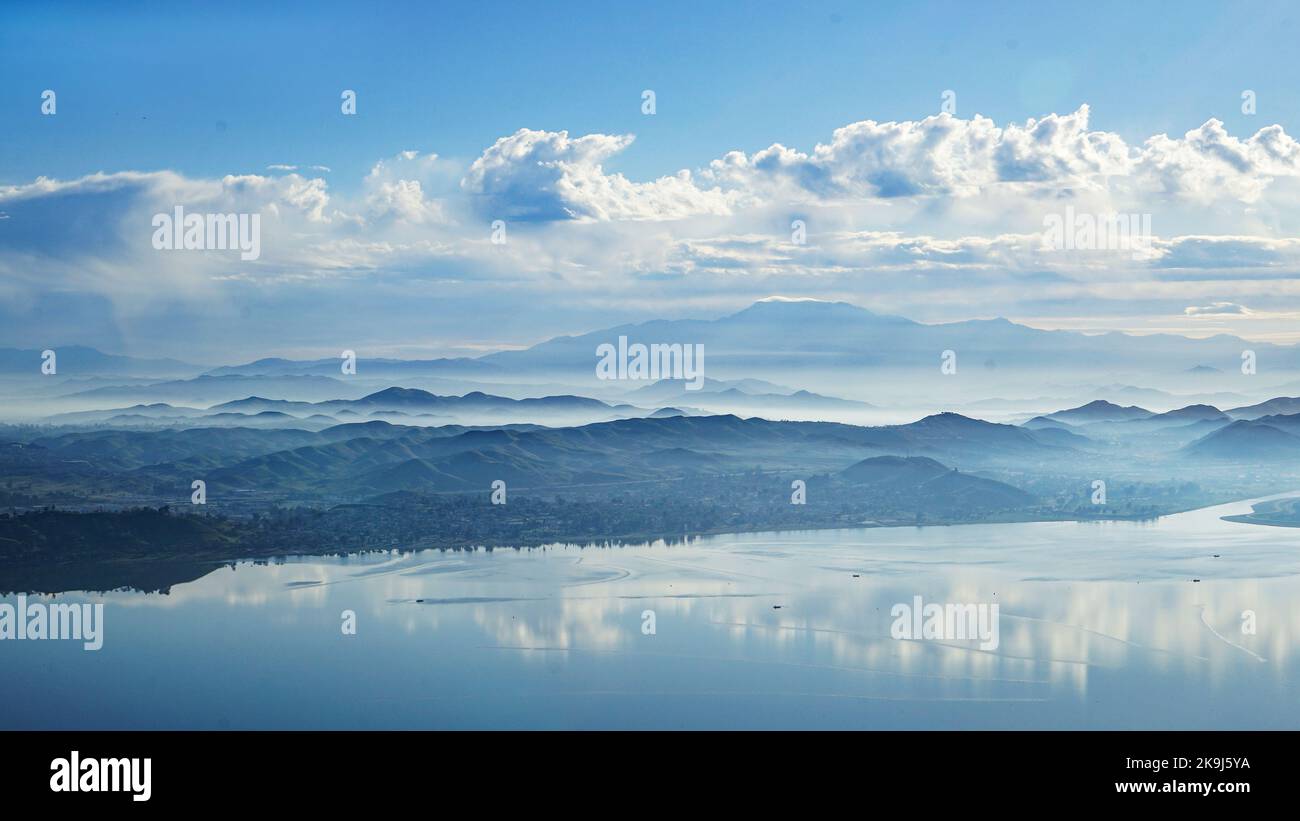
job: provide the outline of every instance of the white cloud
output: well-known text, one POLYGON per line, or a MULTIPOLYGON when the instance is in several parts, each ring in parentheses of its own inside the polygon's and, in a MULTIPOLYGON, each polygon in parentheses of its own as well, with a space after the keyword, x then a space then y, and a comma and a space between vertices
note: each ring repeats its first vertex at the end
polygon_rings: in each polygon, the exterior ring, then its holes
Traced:
POLYGON ((908 197, 925 195, 968 196, 997 183, 1049 184, 1065 188, 1102 186, 1109 175, 1126 173, 1132 161, 1122 140, 1115 134, 1088 131, 1088 110, 1086 106, 1067 116, 1054 115, 1001 129, 984 116, 962 121, 945 113, 914 121, 880 123, 869 119, 837 129, 829 143, 820 144, 807 154, 777 144, 751 155, 733 151, 710 164, 706 178, 727 188, 745 191, 754 196, 787 196, 803 193, 819 199, 908 197))
POLYGON ((99 173, 72 180, 41 179, 0 190, 0 276, 8 300, 59 292, 102 294, 126 313, 147 311, 152 302, 192 300, 198 312, 235 287, 314 288, 326 282, 458 292, 465 300, 491 302, 507 282, 543 315, 577 304, 713 305, 775 293, 863 301, 864 293, 904 316, 945 309, 1012 315, 1020 304, 1038 317, 1072 301, 1115 303, 1176 317, 1275 316, 1300 309, 1300 243, 1285 226, 1300 226, 1300 146, 1275 125, 1238 139, 1214 119, 1176 139, 1159 134, 1132 148, 1113 133, 1091 129, 1088 108, 1000 127, 987 118, 939 115, 912 122, 860 122, 845 126, 806 152, 777 144, 753 153, 732 151, 701 168, 639 182, 604 169, 613 156, 635 149, 633 136, 518 130, 465 163, 410 149, 376 161, 367 175, 339 193, 310 166, 274 165, 271 174, 236 174, 200 180, 171 171, 99 173), (189 211, 262 213, 262 258, 252 263, 224 253, 168 254, 150 248, 150 216, 181 204, 189 211), (1056 251, 1043 243, 1043 216, 1068 206, 1082 212, 1152 213, 1151 253, 1136 261, 1129 252, 1056 251), (509 222, 509 242, 499 247, 488 242, 493 218, 509 222), (807 244, 791 242, 791 220, 806 221, 807 244), (1244 304, 1254 312, 1228 314, 1223 306, 1244 304))
POLYGON ((1180 140, 1159 134, 1147 140, 1139 156, 1138 167, 1140 175, 1151 179, 1162 191, 1197 202, 1211 201, 1227 195, 1243 202, 1254 202, 1262 196, 1275 177, 1293 177, 1300 174, 1300 146, 1277 125, 1264 128, 1244 141, 1228 134, 1222 122, 1212 118, 1198 128, 1187 132, 1180 140))
POLYGON ((1084 197, 1101 200, 1100 207, 1170 208, 1172 204, 1199 207, 1216 202, 1256 203, 1278 177, 1300 177, 1300 146, 1278 126, 1270 126, 1243 140, 1227 134, 1222 123, 1212 119, 1178 139, 1156 134, 1140 146, 1129 146, 1117 133, 1090 129, 1090 109, 1086 105, 1067 115, 1053 114, 1002 127, 980 115, 964 121, 944 113, 916 121, 891 122, 859 121, 835 130, 830 139, 806 152, 777 143, 754 153, 731 151, 695 172, 685 170, 644 183, 606 172, 602 164, 632 146, 634 136, 521 130, 498 140, 471 164, 460 185, 482 214, 506 220, 555 221, 673 220, 708 215, 731 215, 776 204, 841 206, 877 202, 958 202, 964 198, 999 199, 1029 203, 1084 197))
POLYGON ((1206 306, 1189 306, 1184 310, 1184 314, 1189 317, 1210 316, 1247 316, 1251 314, 1250 310, 1241 305, 1230 302, 1215 302, 1206 306))
POLYGON ((522 129, 498 140, 471 165, 461 184, 464 191, 476 201, 481 212, 494 218, 524 220, 654 220, 678 218, 700 214, 729 214, 728 197, 719 191, 699 189, 688 170, 647 183, 633 183, 621 174, 605 174, 601 163, 631 145, 634 136, 593 134, 571 139, 566 131, 551 132, 522 129))
POLYGON ((414 150, 405 150, 374 165, 363 182, 364 196, 363 221, 372 225, 387 222, 405 223, 411 225, 432 225, 450 221, 445 200, 426 193, 426 185, 439 192, 450 190, 455 168, 434 154, 423 154, 414 150))

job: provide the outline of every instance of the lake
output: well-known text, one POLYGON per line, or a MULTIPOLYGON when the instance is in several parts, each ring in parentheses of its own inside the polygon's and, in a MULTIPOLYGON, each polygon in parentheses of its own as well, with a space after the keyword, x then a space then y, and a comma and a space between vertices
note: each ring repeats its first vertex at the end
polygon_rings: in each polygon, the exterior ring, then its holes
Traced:
POLYGON ((1059 522, 768 533, 702 537, 688 543, 372 554, 227 565, 169 592, 29 597, 33 602, 103 602, 103 649, 87 652, 78 641, 0 640, 0 728, 1300 728, 1300 530, 1221 521, 1223 515, 1249 512, 1251 503, 1236 503, 1140 522, 1059 522), (985 650, 978 638, 892 638, 893 608, 919 597, 926 603, 998 604, 998 646, 985 650), (344 635, 345 610, 355 614, 355 635, 344 635))

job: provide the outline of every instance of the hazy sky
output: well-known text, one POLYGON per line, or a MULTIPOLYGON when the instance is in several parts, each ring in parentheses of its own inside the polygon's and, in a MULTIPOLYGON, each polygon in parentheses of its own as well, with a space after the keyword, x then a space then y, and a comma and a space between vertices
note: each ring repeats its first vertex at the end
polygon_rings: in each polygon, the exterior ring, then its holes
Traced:
POLYGON ((273 355, 472 353, 639 319, 721 316, 769 294, 833 298, 926 321, 1002 316, 1041 327, 1234 334, 1277 341, 1300 340, 1300 209, 1298 10, 1286 3, 896 4, 695 2, 683 3, 305 4, 293 10, 253 4, 4 4, 0 20, 0 345, 34 348, 82 342, 115 351, 224 362, 273 355), (260 255, 154 249, 154 214, 185 212, 260 214, 260 255), (1101 218, 1117 211, 1150 228, 1145 243, 1115 250, 1051 246, 1050 220, 1101 218), (356 91, 356 114, 342 113, 342 91, 356 91), (492 243, 494 220, 504 222, 504 244, 492 243))

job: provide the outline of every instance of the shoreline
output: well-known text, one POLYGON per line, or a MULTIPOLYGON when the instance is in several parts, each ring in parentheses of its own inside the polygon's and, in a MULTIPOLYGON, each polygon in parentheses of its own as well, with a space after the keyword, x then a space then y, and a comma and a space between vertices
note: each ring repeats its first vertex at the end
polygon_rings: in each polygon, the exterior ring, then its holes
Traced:
POLYGON ((147 546, 141 553, 41 562, 6 560, 0 568, 0 595, 23 593, 52 595, 67 592, 104 592, 127 589, 166 595, 173 585, 194 581, 220 568, 249 563, 286 562, 301 558, 341 557, 394 552, 403 555, 429 551, 460 551, 533 550, 563 547, 590 548, 646 547, 659 543, 671 546, 703 538, 765 534, 776 536, 793 533, 909 528, 960 527, 997 524, 1108 523, 1142 523, 1199 511, 1250 506, 1250 512, 1216 516, 1219 520, 1244 524, 1295 527, 1300 525, 1250 518, 1259 504, 1291 498, 1300 498, 1300 489, 1272 495, 1167 511, 1151 516, 1078 517, 1074 516, 1030 517, 1004 516, 972 521, 897 522, 867 521, 854 524, 824 523, 795 527, 717 528, 669 536, 661 533, 627 533, 604 539, 580 538, 485 541, 475 539, 414 541, 403 545, 361 545, 351 548, 324 547, 320 549, 285 550, 280 547, 242 550, 240 545, 210 542, 196 548, 178 544, 164 553, 150 554, 147 546))

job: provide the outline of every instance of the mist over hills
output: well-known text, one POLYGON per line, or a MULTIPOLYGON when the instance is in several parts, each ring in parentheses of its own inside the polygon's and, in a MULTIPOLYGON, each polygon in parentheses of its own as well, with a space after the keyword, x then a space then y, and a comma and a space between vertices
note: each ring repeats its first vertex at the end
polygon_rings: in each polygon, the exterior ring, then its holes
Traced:
POLYGON ((204 428, 152 431, 91 430, 32 437, 10 453, 6 466, 13 476, 22 476, 21 462, 48 471, 79 465, 108 472, 127 471, 123 479, 151 484, 164 477, 183 487, 198 469, 213 488, 276 489, 349 496, 405 489, 461 491, 483 488, 495 478, 525 488, 666 478, 708 471, 781 470, 808 471, 839 470, 852 460, 879 454, 932 454, 968 466, 999 464, 1018 457, 1048 458, 1061 454, 1061 446, 1044 442, 1032 431, 943 413, 908 425, 865 428, 834 423, 786 422, 719 416, 630 419, 565 428, 526 426, 467 428, 459 426, 413 427, 379 422, 339 425, 319 431, 204 428))
POLYGON ((199 408, 161 403, 55 414, 45 418, 50 424, 73 425, 100 424, 139 427, 214 425, 280 426, 318 429, 347 421, 375 419, 410 425, 448 425, 474 421, 499 424, 522 423, 574 424, 652 414, 655 410, 624 404, 613 405, 597 399, 568 395, 515 399, 474 391, 461 396, 441 396, 419 389, 391 387, 354 399, 332 399, 312 402, 250 396, 199 408))
MULTIPOLYGON (((3 361, 27 369, 0 382, 0 509, 24 518, 51 507, 85 514, 170 506, 179 515, 214 515, 211 545, 242 544, 257 555, 301 542, 347 550, 428 540, 445 545, 534 543, 543 539, 644 537, 737 529, 1140 517, 1295 489, 1300 475, 1300 400, 1269 388, 1293 378, 1280 368, 1295 352, 1279 346, 1252 346, 1269 380, 1235 369, 1244 341, 1225 336, 1204 340, 1041 331, 998 319, 928 325, 839 303, 771 301, 715 320, 667 320, 619 327, 474 359, 408 360, 358 358, 356 375, 342 372, 339 360, 271 358, 207 370, 164 359, 135 361, 70 348, 56 375, 39 376, 39 352, 19 351, 3 361), (705 347, 704 372, 698 381, 596 379, 596 347, 618 338, 705 347), (495 486, 503 487, 527 515, 494 515, 486 498, 495 486), (956 352, 957 373, 941 372, 941 353, 956 352), (1107 486, 1106 502, 1096 503, 1092 488, 1099 479, 1107 486), (193 483, 201 482, 207 500, 192 505, 193 483), (806 483, 807 499, 795 502, 791 487, 806 483)), ((84 519, 26 520, 10 529, 26 538, 84 519)), ((125 522, 127 542, 155 549, 148 535, 125 522)), ((77 549, 113 555, 112 545, 86 537, 77 549)))
POLYGON ((571 428, 503 431, 473 431, 451 436, 420 431, 369 441, 359 439, 274 453, 235 464, 211 474, 212 483, 244 488, 265 487, 287 477, 321 492, 366 494, 402 490, 468 491, 487 487, 496 478, 521 489, 662 479, 708 471, 833 469, 855 454, 934 452, 971 465, 1001 460, 1000 447, 1021 453, 1053 450, 1019 428, 972 421, 966 435, 955 439, 925 420, 912 425, 870 430, 831 423, 775 422, 726 416, 623 420, 571 428))
POLYGON ((1293 453, 1288 435, 1293 431, 1300 432, 1300 412, 1291 414, 1268 414, 1269 410, 1287 410, 1300 407, 1300 403, 1286 396, 1255 405, 1224 410, 1209 405, 1196 404, 1161 413, 1134 406, 1125 407, 1099 400, 1077 407, 1029 419, 1021 425, 1040 434, 1055 431, 1057 436, 1072 435, 1076 440, 1126 447, 1140 447, 1144 452, 1154 448, 1176 452, 1183 457, 1228 460, 1239 464, 1262 460, 1274 462, 1293 453))
POLYGON ((1283 397, 1274 398, 1261 403, 1245 407, 1235 408, 1228 411, 1229 415, 1237 419, 1255 419, 1263 416, 1280 414, 1285 415, 1300 413, 1300 397, 1283 397))
POLYGON ((521 350, 500 351, 475 358, 399 359, 358 354, 356 374, 343 375, 336 355, 306 360, 271 357, 207 369, 173 360, 121 358, 74 346, 60 350, 59 376, 39 380, 40 351, 7 349, 0 351, 0 373, 25 378, 37 397, 58 411, 85 410, 111 402, 127 405, 163 402, 201 407, 252 397, 316 402, 360 397, 394 385, 447 395, 480 392, 518 399, 567 394, 654 408, 665 406, 865 423, 887 420, 875 410, 899 409, 893 421, 941 409, 1035 415, 1096 398, 1163 411, 1194 404, 1247 405, 1284 394, 1286 385, 1300 386, 1300 349, 1222 335, 1199 339, 1166 334, 1141 335, 1040 330, 1000 318, 926 324, 841 302, 765 300, 716 319, 653 320, 551 339, 521 350), (687 391, 681 379, 654 381, 597 379, 598 345, 617 343, 620 336, 632 343, 703 346, 703 389, 687 391), (1257 374, 1241 373, 1243 351, 1255 354, 1257 374), (940 373, 941 357, 948 350, 954 355, 955 373, 940 373), (120 377, 121 383, 86 384, 84 379, 120 377), (142 374, 172 378, 141 385, 142 374), (81 389, 57 390, 76 381, 81 389), (1037 385, 1038 397, 1025 391, 1037 385))
MULTIPOLYGON (((452 378, 469 377, 487 379, 509 375, 508 371, 480 358, 467 358, 401 359, 385 357, 363 358, 358 367, 358 374, 381 379, 401 379, 417 376, 452 378)), ((205 375, 216 377, 233 376, 259 376, 268 377, 298 375, 336 376, 340 371, 340 358, 336 356, 310 360, 294 360, 282 358, 266 358, 239 365, 225 365, 206 371, 205 375)))
POLYGON ((1223 335, 1200 339, 1164 334, 1138 336, 1119 333, 1091 335, 1069 331, 1044 331, 998 318, 928 325, 897 316, 881 315, 851 304, 810 301, 760 301, 737 313, 714 320, 659 320, 553 339, 527 349, 489 354, 480 360, 502 368, 571 375, 571 380, 590 376, 596 347, 625 335, 630 342, 702 344, 706 352, 706 371, 720 378, 756 377, 779 382, 800 381, 805 388, 836 385, 832 374, 844 371, 895 371, 908 368, 939 375, 940 354, 952 350, 970 374, 991 378, 994 372, 1069 370, 1077 378, 1128 370, 1158 374, 1184 385, 1202 384, 1218 374, 1207 370, 1238 372, 1243 350, 1255 351, 1261 367, 1290 373, 1300 367, 1300 350, 1223 335))
MULTIPOLYGON (((84 376, 101 374, 147 376, 191 375, 201 371, 202 367, 167 358, 144 358, 104 353, 94 348, 81 345, 70 345, 56 347, 55 366, 67 373, 76 373, 84 376)), ((0 347, 0 375, 39 375, 45 349, 23 349, 0 347)))
POLYGON ((942 411, 905 424, 871 426, 655 411, 642 416, 566 426, 488 422, 494 408, 526 408, 531 419, 550 409, 616 411, 600 400, 570 396, 517 400, 483 394, 447 397, 395 386, 357 399, 308 403, 252 397, 205 409, 153 405, 125 409, 127 416, 156 421, 171 412, 200 414, 171 426, 124 428, 90 424, 0 426, 0 511, 14 540, 0 545, 17 589, 58 590, 49 562, 73 562, 73 555, 45 540, 50 533, 75 532, 66 547, 84 560, 108 563, 92 573, 80 565, 75 578, 154 579, 156 575, 128 572, 122 561, 160 561, 193 574, 192 562, 216 549, 246 555, 406 546, 520 545, 559 540, 661 538, 672 534, 762 529, 1142 517, 1293 489, 1300 476, 1300 414, 1271 414, 1248 421, 1201 405, 1161 414, 1104 402, 1064 409, 1017 426, 942 411), (468 406, 484 425, 403 424, 428 411, 468 406), (112 513, 146 507, 170 516, 218 517, 192 527, 140 515, 119 519, 112 513), (498 486, 511 500, 508 515, 486 500, 498 486), (1088 501, 1098 478, 1110 488, 1104 505, 1088 501), (330 420, 354 414, 360 421, 304 426, 303 420, 330 420), (189 534, 168 548, 151 533, 189 534), (806 499, 795 504, 790 489, 805 481, 806 499), (361 411, 400 415, 397 422, 361 416, 361 411), (41 518, 50 507, 84 517, 41 518), (189 494, 199 481, 206 501, 197 507, 189 494), (107 520, 118 541, 95 535, 107 520))
MULTIPOLYGON (((1281 397, 1225 410, 1197 403, 1163 412, 1098 400, 1032 417, 1020 425, 1004 424, 952 412, 931 414, 909 423, 864 426, 835 422, 781 421, 796 402, 811 408, 867 408, 871 406, 757 380, 730 382, 708 378, 700 391, 688 391, 682 382, 668 379, 638 388, 630 394, 645 399, 693 399, 744 406, 743 414, 709 415, 709 408, 645 407, 575 395, 511 398, 475 391, 451 397, 394 385, 353 398, 306 400, 249 396, 201 407, 161 402, 50 415, 44 421, 73 431, 28 436, 24 461, 29 469, 44 449, 49 457, 40 467, 53 473, 95 474, 90 468, 139 471, 127 484, 138 489, 181 480, 181 474, 210 470, 213 484, 239 490, 346 497, 400 491, 468 492, 491 476, 527 488, 642 481, 744 469, 749 459, 762 469, 817 470, 834 468, 845 456, 826 453, 829 442, 860 458, 883 455, 935 458, 950 467, 1041 472, 1067 462, 1103 467, 1140 454, 1166 464, 1180 460, 1240 461, 1264 453, 1270 465, 1289 452, 1295 419, 1282 412, 1300 407, 1300 399, 1281 397), (1266 424, 1243 426, 1232 422, 1263 418, 1266 424)), ((249 376, 233 374, 159 383, 171 390, 183 384, 272 379, 308 380, 307 384, 332 389, 348 382, 325 376, 249 376)), ((81 394, 105 395, 100 387, 81 394)), ((835 313, 855 312, 843 305, 835 313)))
MULTIPOLYGON (((970 412, 916 413, 889 390, 891 377, 927 384, 930 390, 957 384, 937 368, 936 350, 1003 358, 996 367, 976 370, 990 392, 1000 384, 991 374, 1035 367, 1119 357, 1187 379, 1235 379, 1229 371, 1207 364, 1218 356, 1239 356, 1243 341, 1229 336, 1198 340, 1167 336, 1088 335, 1062 331, 1041 331, 1000 319, 928 325, 842 303, 772 300, 714 320, 660 320, 552 340, 525 350, 506 351, 474 359, 410 360, 360 358, 357 373, 399 374, 418 379, 491 373, 493 379, 585 381, 595 394, 497 395, 475 389, 451 396, 399 383, 340 373, 338 360, 269 358, 210 370, 192 377, 143 383, 129 373, 191 367, 174 360, 128 360, 70 348, 61 379, 41 386, 81 385, 46 400, 74 404, 81 409, 32 415, 23 420, 76 428, 280 430, 319 434, 353 422, 385 422, 411 431, 373 437, 391 451, 393 438, 413 449, 399 462, 371 452, 357 465, 332 439, 321 453, 274 456, 292 449, 250 455, 250 459, 279 460, 273 465, 249 461, 247 478, 219 475, 218 480, 248 488, 277 480, 325 493, 424 488, 466 489, 493 471, 539 485, 548 464, 552 483, 597 482, 661 476, 670 470, 721 469, 728 458, 681 419, 711 415, 743 420, 754 428, 779 420, 838 425, 818 433, 881 452, 941 457, 959 464, 1004 464, 1068 452, 1083 458, 1120 458, 1119 448, 1164 458, 1222 458, 1237 439, 1251 452, 1287 442, 1287 424, 1234 429, 1217 439, 1207 438, 1235 421, 1300 413, 1300 400, 1278 395, 1224 409, 1201 401, 1150 408, 1100 399, 1025 415, 1020 426, 975 418, 970 412), (731 360, 739 372, 731 379, 703 375, 697 390, 683 379, 601 381, 594 378, 597 345, 619 337, 706 347, 706 369, 731 360), (525 426, 591 430, 591 425, 622 420, 672 421, 691 443, 661 441, 642 447, 650 429, 616 426, 610 429, 653 456, 635 466, 569 453, 525 426), (421 434, 420 429, 507 428, 526 442, 464 454, 440 449, 443 433, 421 434), (818 393, 799 386, 816 372, 830 373, 840 388, 867 383, 880 404, 818 393), (315 482, 295 475, 295 460, 305 458, 321 471, 315 482), (768 378, 782 371, 769 365, 798 362, 792 385, 768 378), (84 379, 110 379, 111 366, 121 368, 125 382, 84 387, 84 379), (352 476, 350 488, 338 486, 335 473, 352 476), (542 444, 552 448, 541 459, 529 449, 542 444), (90 373, 66 373, 85 361, 90 373), (147 398, 116 407, 114 401, 147 398)), ((1171 405, 1179 396, 1161 390, 1114 386, 1119 393, 1146 395, 1171 405)), ((781 429, 769 427, 755 449, 790 446, 781 429)), ((1292 348, 1257 345, 1254 352, 1288 363, 1292 348)), ((123 439, 124 453, 112 458, 106 449, 94 457, 130 462, 130 448, 123 439)), ((32 361, 28 351, 11 353, 6 362, 32 361)), ((728 428, 711 422, 710 435, 723 435, 728 428)), ((947 406, 963 405, 959 390, 947 406)))
POLYGON ((233 375, 213 376, 205 374, 186 379, 170 380, 146 384, 110 385, 76 391, 65 395, 65 399, 74 400, 83 405, 122 401, 137 401, 143 398, 150 403, 167 402, 202 405, 231 400, 273 390, 306 401, 321 401, 363 395, 365 388, 334 377, 315 375, 289 374, 272 377, 259 375, 233 375))
MULTIPOLYGON (((1276 425, 1258 421, 1238 420, 1208 434, 1187 446, 1186 451, 1189 455, 1239 463, 1243 461, 1264 462, 1284 461, 1293 464, 1300 462, 1300 436, 1286 432, 1276 425)), ((1292 426, 1300 426, 1300 414, 1290 421, 1292 426)))
MULTIPOLYGON (((944 411, 903 425, 867 427, 827 422, 772 421, 758 417, 650 415, 559 428, 533 424, 409 425, 380 420, 330 425, 317 429, 212 425, 212 417, 195 418, 191 427, 144 430, 35 428, 7 450, 4 466, 10 476, 95 475, 106 481, 115 471, 127 486, 144 495, 162 486, 183 487, 198 473, 215 489, 352 499, 399 490, 470 492, 498 479, 525 489, 662 480, 702 474, 749 471, 839 472, 855 461, 880 456, 929 459, 946 466, 1011 474, 1065 472, 1081 469, 1108 471, 1136 454, 1156 457, 1165 471, 1179 472, 1178 459, 1246 458, 1290 442, 1300 416, 1273 415, 1260 422, 1237 421, 1211 407, 1141 416, 1138 409, 1092 404, 1054 414, 1075 419, 1073 426, 1048 416, 1020 426, 994 423, 944 411)), ((388 389, 343 406, 417 409, 451 405, 588 407, 599 401, 558 396, 532 403, 486 396, 442 397, 405 389, 388 389)), ((263 407, 303 409, 254 397, 233 405, 263 414, 283 414, 263 407)), ((338 409, 339 404, 311 403, 309 410, 338 409)), ((217 418, 240 415, 222 410, 217 418)))
POLYGON ((1122 407, 1104 400, 1096 400, 1082 406, 1050 414, 1043 418, 1061 422, 1078 424, 1083 423, 1108 421, 1113 422, 1147 418, 1153 415, 1151 411, 1135 406, 1122 407))

